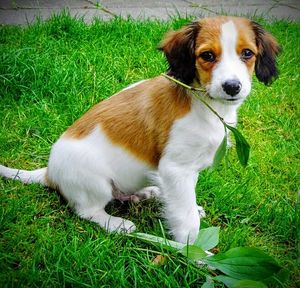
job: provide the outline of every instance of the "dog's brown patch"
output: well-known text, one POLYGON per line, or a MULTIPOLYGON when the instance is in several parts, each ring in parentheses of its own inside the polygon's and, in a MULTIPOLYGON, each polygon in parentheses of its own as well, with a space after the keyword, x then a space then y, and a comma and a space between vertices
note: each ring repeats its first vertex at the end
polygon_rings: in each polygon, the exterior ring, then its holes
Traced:
POLYGON ((195 41, 199 32, 200 27, 198 22, 193 22, 189 24, 176 31, 171 31, 167 33, 163 40, 160 44, 159 49, 164 52, 169 64, 168 74, 173 77, 187 84, 191 84, 195 77, 196 68, 195 65, 195 41))
POLYGON ((278 74, 276 59, 281 50, 281 49, 275 38, 271 34, 264 30, 262 26, 255 22, 251 22, 251 26, 255 34, 256 38, 256 43, 258 50, 257 57, 256 55, 255 72, 258 80, 262 82, 266 85, 271 84, 273 80, 277 78, 278 74))
POLYGON ((113 144, 119 145, 141 160, 142 160, 153 166, 157 166, 162 154, 168 139, 171 127, 175 120, 183 116, 190 111, 191 105, 191 98, 180 88, 170 81, 161 76, 144 82, 135 87, 124 90, 95 106, 74 123, 63 136, 80 139, 90 134, 93 129, 99 125, 113 144))
POLYGON ((250 76, 251 75, 252 75, 255 66, 256 56, 258 52, 258 49, 256 43, 256 37, 251 25, 251 23, 248 19, 242 18, 235 18, 235 26, 238 32, 238 38, 236 50, 237 51, 237 55, 241 55, 243 50, 246 49, 250 49, 254 54, 254 56, 246 61, 245 62, 246 65, 250 76))
POLYGON ((200 20, 199 24, 201 28, 196 41, 196 63, 197 73, 201 84, 205 85, 211 81, 212 73, 213 68, 220 59, 222 51, 221 47, 220 38, 220 30, 221 24, 225 21, 223 17, 217 17, 215 18, 208 18, 200 20), (200 55, 204 52, 212 52, 216 57, 216 62, 208 62, 203 60, 200 55))

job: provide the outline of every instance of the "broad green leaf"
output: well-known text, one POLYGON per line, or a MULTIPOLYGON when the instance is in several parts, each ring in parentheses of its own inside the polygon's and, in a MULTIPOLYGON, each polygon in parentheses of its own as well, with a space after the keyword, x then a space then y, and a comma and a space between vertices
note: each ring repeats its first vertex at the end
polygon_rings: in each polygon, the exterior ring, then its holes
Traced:
POLYGON ((206 282, 200 287, 203 288, 214 288, 215 286, 213 281, 211 277, 207 276, 206 277, 206 282))
POLYGON ((200 287, 203 288, 214 288, 215 287, 213 282, 206 282, 200 287))
POLYGON ((253 287, 258 288, 267 288, 267 286, 263 283, 258 281, 248 280, 241 280, 237 282, 232 286, 229 287, 236 288, 255 288, 253 287))
POLYGON ((193 244, 203 249, 204 250, 208 250, 213 248, 218 244, 219 240, 219 233, 220 227, 208 227, 210 228, 200 229, 197 239, 193 244))
POLYGON ((218 148, 214 157, 213 163, 212 167, 215 168, 221 163, 226 154, 227 148, 227 136, 226 133, 219 147, 218 148))
POLYGON ((245 279, 249 279, 258 281, 263 280, 270 277, 279 272, 281 268, 272 257, 266 254, 260 250, 255 248, 245 247, 239 247, 231 249, 224 253, 220 253, 216 255, 203 259, 207 264, 221 271, 230 277, 241 280, 245 279))
POLYGON ((206 252, 204 250, 197 246, 193 245, 188 245, 182 248, 179 252, 183 254, 185 256, 191 260, 196 260, 194 261, 200 260, 207 256, 206 252))
POLYGON ((223 283, 228 287, 231 287, 240 280, 233 278, 223 275, 219 275, 213 278, 213 279, 223 283))
POLYGON ((267 286, 262 282, 250 280, 240 280, 226 276, 222 275, 219 275, 213 278, 213 279, 223 283, 228 287, 233 288, 267 288, 267 286))
POLYGON ((186 245, 182 243, 177 242, 160 237, 144 233, 133 233, 127 235, 133 237, 149 242, 150 242, 153 244, 158 244, 162 245, 166 248, 172 248, 178 250, 179 250, 183 249, 186 245))
POLYGON ((233 133, 236 143, 236 149, 239 160, 243 167, 247 166, 248 161, 250 152, 250 146, 242 134, 235 128, 227 124, 225 124, 226 128, 228 128, 233 133))

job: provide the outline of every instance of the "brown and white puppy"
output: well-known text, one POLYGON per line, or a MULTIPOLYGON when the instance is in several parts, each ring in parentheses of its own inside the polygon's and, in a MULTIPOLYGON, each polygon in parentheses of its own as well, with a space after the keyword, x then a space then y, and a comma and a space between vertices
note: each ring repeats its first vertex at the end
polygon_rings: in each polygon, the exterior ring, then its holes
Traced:
MULTIPOLYGON (((0 175, 10 178, 18 179, 26 183, 36 182, 58 189, 81 217, 88 219, 111 231, 132 231, 136 228, 131 221, 108 215, 105 210, 107 203, 115 198, 130 198, 130 195, 141 195, 160 194, 164 205, 164 214, 171 232, 176 240, 182 242, 193 242, 196 238, 200 226, 199 208, 196 203, 195 187, 199 171, 211 165, 214 155, 224 136, 224 128, 216 116, 205 107, 186 90, 162 76, 142 81, 128 87, 106 100, 96 105, 72 125, 58 140, 52 147, 48 167, 32 171, 19 170, 0 166, 0 175), (155 186, 148 186, 151 181, 155 181, 155 186)), ((254 70, 258 79, 268 85, 277 76, 276 57, 280 49, 274 38, 258 24, 247 19, 231 17, 204 18, 186 26, 179 30, 168 33, 159 47, 165 54, 169 64, 168 74, 190 85, 205 88, 207 93, 201 95, 231 126, 237 123, 237 110, 251 91, 251 77, 254 70)))

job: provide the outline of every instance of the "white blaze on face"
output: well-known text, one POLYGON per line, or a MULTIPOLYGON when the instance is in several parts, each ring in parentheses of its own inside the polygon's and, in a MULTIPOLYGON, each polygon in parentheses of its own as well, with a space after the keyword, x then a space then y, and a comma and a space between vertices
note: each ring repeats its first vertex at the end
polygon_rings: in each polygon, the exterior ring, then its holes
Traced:
POLYGON ((221 33, 220 37, 221 49, 222 51, 220 61, 213 70, 211 84, 209 90, 210 95, 212 98, 224 100, 233 98, 225 92, 223 88, 223 84, 227 81, 236 80, 240 82, 241 86, 241 90, 238 94, 233 97, 238 100, 235 102, 241 103, 244 98, 250 93, 251 87, 251 81, 250 76, 248 72, 246 64, 240 59, 240 55, 237 54, 238 31, 233 21, 225 22, 221 27, 221 33))
POLYGON ((221 35, 220 39, 222 50, 222 54, 220 66, 221 65, 225 66, 223 67, 229 69, 230 73, 234 74, 230 76, 232 77, 236 77, 235 72, 231 71, 230 66, 235 65, 239 62, 239 58, 236 52, 237 40, 238 35, 234 23, 231 21, 226 23, 221 26, 221 35))

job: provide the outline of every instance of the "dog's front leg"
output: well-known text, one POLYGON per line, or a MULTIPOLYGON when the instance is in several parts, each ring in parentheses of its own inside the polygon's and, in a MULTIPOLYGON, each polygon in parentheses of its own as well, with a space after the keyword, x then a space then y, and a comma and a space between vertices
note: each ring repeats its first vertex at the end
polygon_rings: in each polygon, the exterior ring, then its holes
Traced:
POLYGON ((164 213, 170 230, 176 241, 184 243, 193 243, 196 239, 200 226, 200 219, 196 202, 195 188, 198 174, 197 171, 191 171, 187 170, 187 167, 176 167, 173 162, 172 164, 168 163, 168 165, 161 164, 159 168, 160 183, 162 194, 162 198, 164 202, 164 213))

